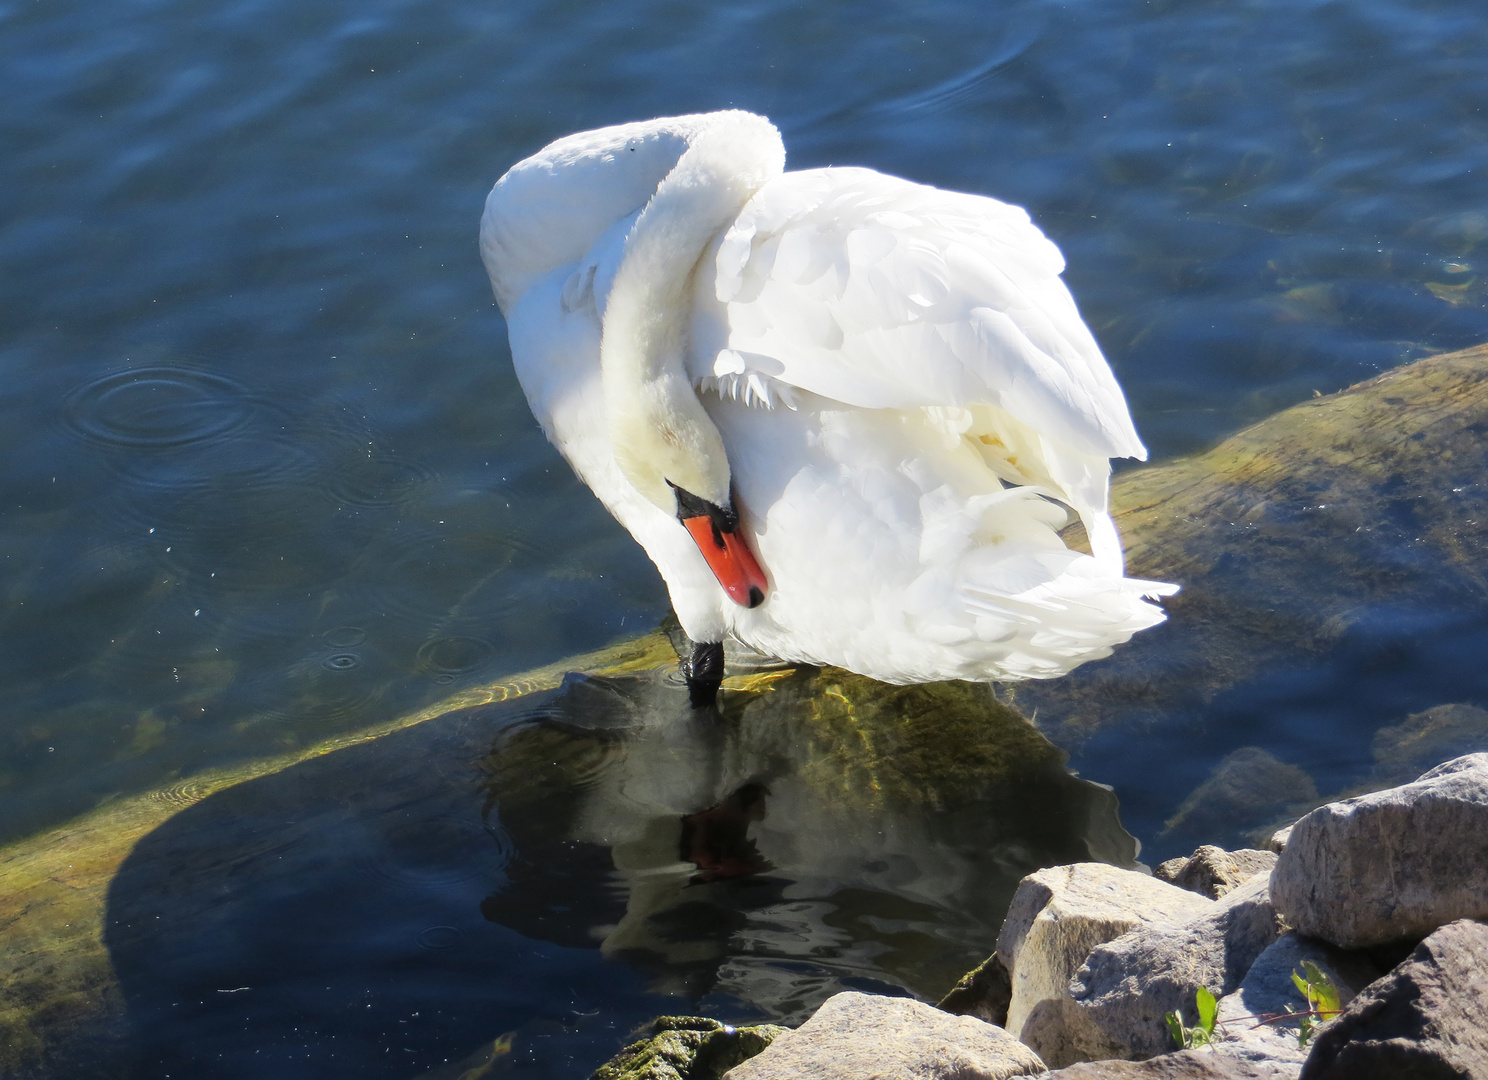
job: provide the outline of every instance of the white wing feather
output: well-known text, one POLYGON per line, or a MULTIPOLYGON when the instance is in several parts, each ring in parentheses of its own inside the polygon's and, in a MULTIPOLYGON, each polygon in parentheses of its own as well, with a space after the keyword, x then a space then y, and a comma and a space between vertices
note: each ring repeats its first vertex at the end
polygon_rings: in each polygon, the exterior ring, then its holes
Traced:
POLYGON ((992 407, 1081 456, 1146 458, 1119 387, 1061 279, 1064 258, 1022 209, 987 197, 948 192, 860 168, 834 168, 784 174, 757 193, 699 266, 690 370, 695 380, 753 373, 848 404, 865 408, 992 407))

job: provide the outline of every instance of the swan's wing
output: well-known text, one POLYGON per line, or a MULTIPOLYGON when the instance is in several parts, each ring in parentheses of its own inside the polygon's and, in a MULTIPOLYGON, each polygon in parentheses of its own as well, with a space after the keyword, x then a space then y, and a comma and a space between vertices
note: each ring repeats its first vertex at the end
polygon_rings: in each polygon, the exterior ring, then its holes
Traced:
POLYGON ((1015 434, 1041 436, 1080 458, 1146 457, 1119 387, 1059 275, 1065 266, 1059 250, 1032 224, 1025 210, 987 197, 948 192, 856 167, 787 173, 773 180, 750 201, 699 267, 689 366, 696 381, 730 387, 794 386, 857 407, 991 409, 1028 429, 1015 434))

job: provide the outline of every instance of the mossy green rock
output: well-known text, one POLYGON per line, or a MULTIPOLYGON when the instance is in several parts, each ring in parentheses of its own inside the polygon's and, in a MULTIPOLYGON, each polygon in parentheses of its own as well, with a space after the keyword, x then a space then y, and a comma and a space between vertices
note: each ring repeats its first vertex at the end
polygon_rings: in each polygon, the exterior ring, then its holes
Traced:
POLYGON ((592 1080, 719 1080, 728 1070, 759 1053, 787 1028, 774 1025, 762 1025, 736 1028, 708 1018, 692 1017, 659 1017, 652 1025, 653 1035, 632 1044, 592 1074, 592 1080))
POLYGON ((1164 602, 1169 622, 1138 635, 1108 659, 1087 664, 1062 679, 1017 684, 1011 701, 1059 745, 1074 749, 1090 736, 1117 726, 1137 730, 1160 719, 1200 721, 1205 707, 1219 695, 1269 670, 1296 669, 1334 653, 1348 637, 1401 618, 1407 612, 1451 612, 1473 620, 1488 608, 1488 345, 1407 364, 1334 395, 1306 401, 1244 430, 1206 453, 1119 475, 1112 486, 1112 502, 1133 576, 1181 583, 1182 592, 1164 602))

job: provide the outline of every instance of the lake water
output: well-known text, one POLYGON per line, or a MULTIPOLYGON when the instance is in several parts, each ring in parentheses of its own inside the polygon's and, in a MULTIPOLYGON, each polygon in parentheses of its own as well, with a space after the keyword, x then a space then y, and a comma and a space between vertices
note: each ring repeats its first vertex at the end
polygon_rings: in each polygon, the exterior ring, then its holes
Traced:
MULTIPOLYGON (((404 2, 350 5, 323 0, 0 0, 0 372, 0 549, 5 594, 0 633, 0 841, 16 840, 108 802, 389 719, 460 689, 656 627, 667 610, 664 588, 648 561, 546 445, 518 389, 474 241, 484 193, 506 167, 561 134, 625 120, 734 106, 766 113, 783 130, 791 168, 855 164, 1023 204, 1068 257, 1068 282, 1127 391, 1138 426, 1157 461, 1204 448, 1259 417, 1418 357, 1488 341, 1488 10, 1477 0, 999 2, 990 4, 404 2)), ((200 1039, 224 1076, 329 1075, 411 1075, 477 1054, 506 1030, 526 1032, 492 1070, 583 1077, 647 1014, 703 1008, 738 1018, 797 1015, 812 993, 852 981, 928 995, 934 982, 901 940, 880 902, 834 907, 840 949, 787 993, 760 976, 717 982, 717 950, 647 961, 572 935, 613 921, 598 909, 544 931, 531 911, 481 917, 481 899, 603 891, 599 869, 557 874, 581 827, 531 812, 527 833, 493 824, 441 848, 454 865, 491 865, 469 897, 454 879, 442 916, 366 860, 299 877, 305 897, 355 894, 357 932, 321 940, 314 973, 357 971, 353 956, 376 955, 388 902, 414 920, 422 951, 345 978, 282 984, 262 1011, 141 1029, 142 1054, 200 1039), (364 1024, 355 980, 376 982, 427 1025, 404 1047, 392 1013, 364 1024), (317 1035, 279 1039, 303 1020, 317 1035)), ((1126 826, 1153 851, 1163 821, 1228 748, 1188 742, 1166 776, 1078 759, 1084 777, 1116 786, 1126 826)), ((309 903, 260 882, 278 898, 250 933, 236 923, 191 944, 193 956, 254 940, 271 974, 297 953, 267 930, 309 903)), ((137 940, 117 959, 141 1017, 159 997, 137 940)), ((486 716, 470 748, 570 708, 543 700, 526 712, 486 716)), ((1433 670, 1398 673, 1405 683, 1430 677, 1444 702, 1480 699, 1482 685, 1433 670)), ((735 792, 729 835, 749 881, 751 796, 735 792)), ((700 907, 708 926, 770 904, 730 897, 700 907)), ((973 953, 1001 916, 988 909, 961 930, 973 953)), ((1276 733, 1267 748, 1304 769, 1313 763, 1276 733)), ((458 795, 479 823, 483 795, 464 777, 458 795)), ((952 911, 923 898, 904 926, 952 911)), ((404 847, 424 845, 411 809, 404 847)))

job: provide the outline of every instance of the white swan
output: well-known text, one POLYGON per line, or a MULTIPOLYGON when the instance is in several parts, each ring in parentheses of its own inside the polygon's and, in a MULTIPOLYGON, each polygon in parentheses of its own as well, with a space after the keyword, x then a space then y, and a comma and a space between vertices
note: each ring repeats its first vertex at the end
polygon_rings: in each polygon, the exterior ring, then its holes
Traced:
POLYGON ((1177 586, 1127 578, 1107 502, 1111 456, 1146 458, 1119 387, 1060 278, 1064 259, 1021 209, 984 197, 947 192, 855 167, 786 173, 780 133, 763 117, 732 111, 627 124, 565 137, 511 168, 489 193, 481 226, 481 253, 505 317, 518 378, 548 438, 660 568, 682 627, 699 647, 684 668, 699 700, 712 700, 727 635, 786 660, 838 665, 887 682, 1045 678, 1062 674, 1165 618, 1153 600, 1177 586), (1090 554, 1066 546, 1059 531, 1077 516, 1089 537, 1090 554))

